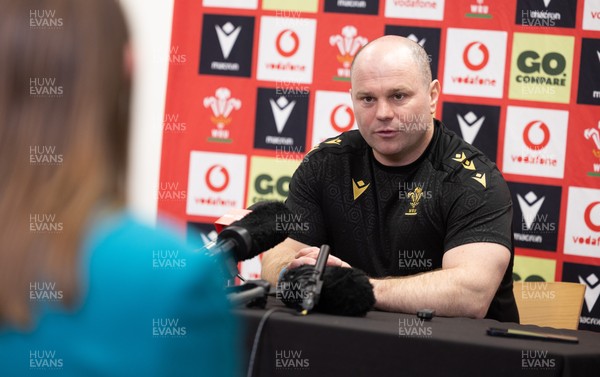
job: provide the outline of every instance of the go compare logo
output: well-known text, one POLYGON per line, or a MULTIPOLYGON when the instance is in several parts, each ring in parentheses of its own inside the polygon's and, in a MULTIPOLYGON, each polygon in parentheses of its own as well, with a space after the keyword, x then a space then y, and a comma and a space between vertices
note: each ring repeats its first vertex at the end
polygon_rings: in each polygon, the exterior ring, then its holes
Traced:
POLYGON ((509 98, 560 103, 569 103, 572 77, 572 65, 574 46, 574 38, 570 36, 558 36, 539 34, 515 33, 513 41, 511 73, 510 77, 509 98))
MULTIPOLYGON (((292 176, 299 164, 301 160, 293 159, 252 156, 251 163, 248 179, 248 185, 247 206, 261 201, 270 200, 284 201, 287 197, 289 192, 289 185, 292 176)), ((282 150, 277 152, 285 154, 288 150, 282 150)), ((295 151, 289 150, 289 153, 297 154, 295 151)))

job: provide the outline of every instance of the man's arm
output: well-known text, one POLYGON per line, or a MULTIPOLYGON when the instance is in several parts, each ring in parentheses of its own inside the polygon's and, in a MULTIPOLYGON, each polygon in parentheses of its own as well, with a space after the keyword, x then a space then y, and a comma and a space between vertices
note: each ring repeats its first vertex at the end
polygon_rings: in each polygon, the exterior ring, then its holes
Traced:
POLYGON ((271 249, 265 252, 262 257, 261 264, 261 275, 262 279, 266 280, 273 285, 276 285, 281 271, 283 268, 288 266, 295 258, 297 253, 302 249, 308 247, 307 245, 287 237, 283 242, 271 249))
MULTIPOLYGON (((376 300, 375 308, 382 310, 415 314, 420 309, 435 309, 438 316, 484 318, 503 277, 510 260, 510 251, 503 245, 492 243, 470 243, 453 248, 444 254, 441 269, 410 276, 378 279, 369 279, 373 286, 376 300)), ((282 243, 265 253, 262 260, 262 278, 273 284, 277 283, 280 271, 285 267, 294 268, 304 264, 315 264, 319 249, 315 247, 311 247, 287 237, 282 243)), ((338 258, 330 255, 327 264, 347 267, 351 267, 338 258)))
POLYGON ((404 277, 377 279, 369 279, 374 288, 376 302, 375 307, 382 310, 409 313, 415 313, 422 308, 434 309, 437 315, 452 317, 459 316, 477 318, 484 318, 491 302, 499 286, 510 260, 510 251, 503 245, 492 243, 472 243, 459 246, 447 251, 444 255, 442 262, 442 269, 411 276, 404 277))
MULTIPOLYGON (((262 258, 261 275, 262 279, 269 281, 274 286, 277 282, 281 271, 284 267, 292 269, 305 264, 314 265, 319 253, 319 247, 311 247, 305 244, 287 237, 283 242, 264 253, 262 258)), ((346 267, 351 266, 340 259, 330 254, 326 265, 346 267)))

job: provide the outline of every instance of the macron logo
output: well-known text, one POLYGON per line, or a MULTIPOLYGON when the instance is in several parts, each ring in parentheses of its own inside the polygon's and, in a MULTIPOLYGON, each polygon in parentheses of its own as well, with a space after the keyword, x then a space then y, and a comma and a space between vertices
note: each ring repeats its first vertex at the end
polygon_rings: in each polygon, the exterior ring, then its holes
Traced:
POLYGON ((578 275, 579 282, 586 285, 585 293, 584 298, 588 312, 592 313, 591 312, 597 301, 600 295, 600 284, 598 284, 599 280, 597 276, 592 273, 585 279, 578 275))
POLYGON ((236 29, 231 22, 226 22, 223 26, 215 25, 215 29, 217 34, 218 39, 224 59, 228 59, 229 56, 242 28, 239 25, 236 29))
POLYGON ((545 199, 545 197, 538 199, 535 193, 534 194, 531 190, 524 198, 517 194, 517 198, 521 209, 523 221, 525 222, 526 229, 530 229, 545 199))
POLYGON ((418 44, 423 48, 426 42, 426 38, 419 40, 417 36, 413 34, 410 34, 407 38, 418 44))
POLYGON ((272 99, 269 100, 274 118, 278 134, 281 134, 285 126, 296 103, 296 101, 289 102, 283 95, 275 101, 272 99))
POLYGON ((597 51, 597 55, 600 63, 600 51, 597 51))
POLYGON ((464 117, 457 113, 457 117, 462 135, 463 138, 467 143, 472 144, 476 137, 482 125, 485 120, 485 115, 479 118, 472 112, 468 112, 464 117))

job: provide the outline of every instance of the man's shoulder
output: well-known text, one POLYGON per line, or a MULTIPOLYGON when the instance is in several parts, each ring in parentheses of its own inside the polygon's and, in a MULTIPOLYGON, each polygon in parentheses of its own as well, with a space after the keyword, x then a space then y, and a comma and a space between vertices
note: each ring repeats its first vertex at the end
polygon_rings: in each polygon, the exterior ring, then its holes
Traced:
POLYGON ((362 153, 369 147, 358 130, 351 130, 327 139, 316 145, 306 154, 305 161, 314 160, 322 160, 332 155, 339 156, 345 155, 349 156, 362 153))
POLYGON ((465 141, 452 131, 448 129, 442 124, 440 124, 439 136, 437 144, 433 154, 432 161, 438 170, 443 171, 447 182, 457 183, 461 183, 474 186, 479 188, 486 189, 490 183, 503 179, 495 163, 482 152, 478 149, 465 141))

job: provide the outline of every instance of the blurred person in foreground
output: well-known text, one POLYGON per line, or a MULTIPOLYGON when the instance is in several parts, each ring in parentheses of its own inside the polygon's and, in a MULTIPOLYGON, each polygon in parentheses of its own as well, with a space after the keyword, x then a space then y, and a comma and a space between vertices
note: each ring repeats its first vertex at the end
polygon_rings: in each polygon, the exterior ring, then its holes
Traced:
POLYGON ((331 248, 330 265, 357 267, 366 272, 374 289, 377 309, 415 314, 420 309, 434 309, 438 315, 496 319, 501 321, 519 322, 518 313, 512 290, 513 245, 512 240, 512 203, 508 187, 496 165, 478 150, 462 140, 434 117, 440 93, 440 83, 432 78, 428 56, 423 48, 409 39, 397 36, 384 36, 369 43, 358 52, 353 62, 351 74, 351 95, 358 128, 325 141, 309 152, 293 176, 286 205, 300 217, 300 229, 279 245, 265 254, 262 260, 263 278, 275 283, 283 270, 315 263, 319 245, 329 244, 331 248))
POLYGON ((79 376, 235 376, 238 365, 235 343, 236 327, 223 292, 224 281, 216 262, 205 256, 164 228, 150 228, 137 221, 124 209, 125 179, 131 71, 126 22, 116 0, 0 0, 0 195, 0 376, 46 375, 79 376))

